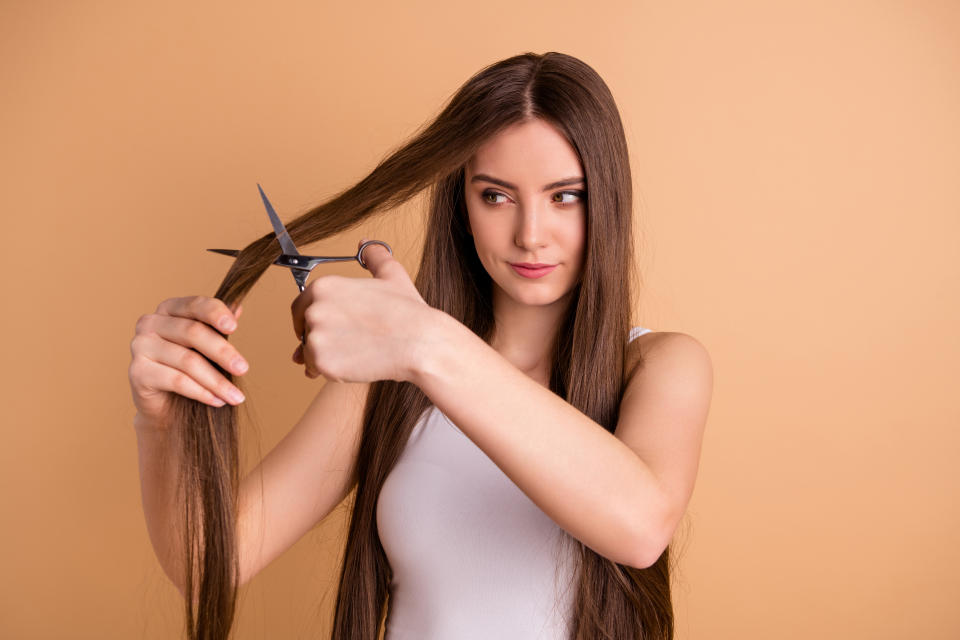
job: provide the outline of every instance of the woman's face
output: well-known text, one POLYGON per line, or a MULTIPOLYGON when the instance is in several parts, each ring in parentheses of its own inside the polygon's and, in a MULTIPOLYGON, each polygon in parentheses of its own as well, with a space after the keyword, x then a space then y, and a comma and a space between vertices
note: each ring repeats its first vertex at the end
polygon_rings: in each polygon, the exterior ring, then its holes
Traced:
POLYGON ((534 119, 507 128, 483 145, 467 164, 465 174, 465 193, 469 226, 479 258, 494 282, 494 305, 505 295, 520 304, 539 306, 552 304, 570 292, 579 278, 584 258, 586 230, 586 187, 579 156, 563 135, 544 120, 534 119), (552 269, 531 270, 515 267, 517 263, 550 265, 552 269))

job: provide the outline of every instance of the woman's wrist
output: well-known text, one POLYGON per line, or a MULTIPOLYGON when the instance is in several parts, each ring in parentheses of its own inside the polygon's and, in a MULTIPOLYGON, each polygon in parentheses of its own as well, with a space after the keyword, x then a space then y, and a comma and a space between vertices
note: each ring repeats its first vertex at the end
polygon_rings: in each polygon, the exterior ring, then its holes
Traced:
POLYGON ((419 332, 407 371, 406 381, 410 382, 422 388, 423 381, 435 370, 438 362, 442 361, 446 352, 453 347, 457 339, 457 332, 464 329, 463 325, 453 317, 441 310, 430 307, 423 322, 419 323, 419 332))
POLYGON ((134 430, 139 434, 144 433, 165 433, 169 432, 169 424, 165 422, 149 418, 138 411, 135 415, 133 419, 134 430))

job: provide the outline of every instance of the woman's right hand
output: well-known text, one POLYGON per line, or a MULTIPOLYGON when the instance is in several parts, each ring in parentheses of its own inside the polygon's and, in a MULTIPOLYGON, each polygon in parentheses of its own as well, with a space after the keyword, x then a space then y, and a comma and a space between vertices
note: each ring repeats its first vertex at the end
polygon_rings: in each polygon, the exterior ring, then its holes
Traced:
POLYGON ((128 372, 134 403, 138 412, 134 420, 136 426, 168 428, 170 400, 173 392, 218 407, 228 403, 236 405, 244 400, 242 393, 205 359, 204 355, 235 375, 242 375, 249 367, 238 351, 222 334, 229 334, 236 330, 236 321, 242 312, 242 304, 231 309, 219 299, 201 296, 168 298, 160 303, 154 313, 141 316, 136 323, 135 334, 130 344, 132 357, 128 372))

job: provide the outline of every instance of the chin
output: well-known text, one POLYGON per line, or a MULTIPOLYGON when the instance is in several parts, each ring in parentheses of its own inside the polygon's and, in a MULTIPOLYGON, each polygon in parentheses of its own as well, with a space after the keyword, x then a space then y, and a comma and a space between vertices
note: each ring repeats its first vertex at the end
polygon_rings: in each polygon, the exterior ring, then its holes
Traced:
POLYGON ((505 294, 518 303, 530 306, 545 306, 553 304, 565 297, 569 292, 569 290, 561 290, 555 287, 536 287, 534 281, 528 282, 512 283, 509 288, 501 287, 505 294))
POLYGON ((558 300, 560 296, 552 295, 539 295, 535 296, 525 295, 527 296, 521 295, 517 296, 511 296, 519 303, 529 306, 546 306, 554 303, 558 300))

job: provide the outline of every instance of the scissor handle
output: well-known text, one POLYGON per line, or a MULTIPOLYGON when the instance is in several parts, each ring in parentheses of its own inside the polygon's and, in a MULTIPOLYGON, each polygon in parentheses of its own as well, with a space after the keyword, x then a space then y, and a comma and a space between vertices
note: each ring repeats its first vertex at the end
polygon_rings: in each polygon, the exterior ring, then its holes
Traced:
MULTIPOLYGON (((273 264, 290 268, 300 291, 304 291, 307 277, 314 267, 322 263, 331 262, 358 261, 363 268, 369 270, 367 265, 362 256, 364 248, 372 244, 379 244, 385 247, 393 255, 392 248, 385 242, 377 240, 370 240, 361 244, 355 256, 313 256, 282 254, 275 260, 273 264)), ((217 249, 206 249, 209 251, 237 257, 239 250, 217 249)))
POLYGON ((387 243, 376 240, 371 240, 363 243, 355 256, 314 256, 282 254, 273 262, 276 265, 287 267, 296 272, 301 271, 309 273, 313 268, 319 264, 330 262, 358 261, 362 267, 369 270, 366 263, 362 257, 363 250, 368 246, 372 244, 380 244, 387 248, 392 256, 392 249, 387 243))
POLYGON ((329 257, 331 256, 313 256, 282 254, 272 264, 287 267, 293 270, 310 271, 319 264, 329 262, 355 261, 357 256, 329 257))
POLYGON ((379 244, 387 248, 391 255, 393 255, 391 247, 386 243, 382 241, 376 240, 368 240, 359 247, 356 259, 360 264, 363 268, 369 270, 366 264, 362 258, 362 253, 364 249, 368 246, 372 244, 379 244))

